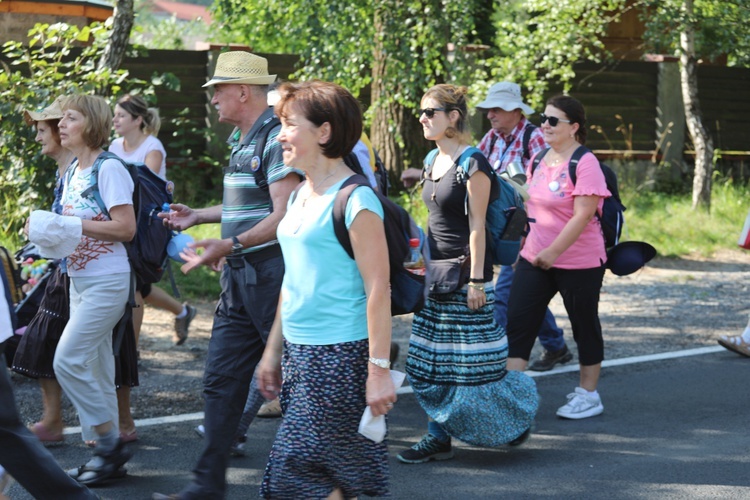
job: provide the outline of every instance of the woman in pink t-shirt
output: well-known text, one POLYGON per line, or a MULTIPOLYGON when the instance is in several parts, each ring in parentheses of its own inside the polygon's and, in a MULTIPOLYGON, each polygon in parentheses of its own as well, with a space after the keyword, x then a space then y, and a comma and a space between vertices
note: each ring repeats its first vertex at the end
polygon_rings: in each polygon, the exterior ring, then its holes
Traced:
POLYGON ((535 171, 528 170, 529 188, 528 215, 533 222, 519 259, 510 293, 508 308, 509 370, 524 370, 548 305, 555 294, 560 293, 569 316, 575 341, 578 347, 580 368, 580 385, 568 397, 568 402, 557 410, 557 415, 564 418, 579 419, 602 414, 603 408, 597 389, 603 355, 603 343, 598 311, 599 296, 605 269, 606 255, 604 240, 597 212, 601 213, 604 198, 611 196, 598 161, 591 152, 585 152, 577 164, 575 185, 569 178, 569 163, 574 152, 586 143, 586 125, 585 110, 580 102, 569 96, 560 95, 550 98, 541 117, 545 140, 549 147, 535 171))

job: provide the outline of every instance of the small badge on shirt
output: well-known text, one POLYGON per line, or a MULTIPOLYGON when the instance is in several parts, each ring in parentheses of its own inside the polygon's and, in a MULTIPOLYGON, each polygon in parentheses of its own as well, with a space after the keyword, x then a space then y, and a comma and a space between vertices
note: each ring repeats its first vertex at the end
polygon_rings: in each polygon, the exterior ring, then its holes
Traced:
POLYGON ((253 157, 252 157, 250 166, 252 171, 255 172, 259 169, 260 165, 260 158, 259 156, 255 156, 253 157))
POLYGON ((174 182, 170 181, 167 181, 165 187, 165 191, 170 194, 173 194, 174 192, 174 182))

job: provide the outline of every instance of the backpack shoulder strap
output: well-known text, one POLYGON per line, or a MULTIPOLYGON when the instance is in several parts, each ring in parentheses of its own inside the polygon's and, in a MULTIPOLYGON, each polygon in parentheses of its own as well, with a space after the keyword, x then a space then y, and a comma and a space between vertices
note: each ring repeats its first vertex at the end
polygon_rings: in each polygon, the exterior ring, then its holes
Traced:
POLYGON ((361 175, 356 174, 346 179, 340 188, 335 197, 332 213, 334 232, 338 240, 348 255, 353 259, 354 255, 348 229, 346 228, 345 219, 346 208, 349 198, 354 190, 360 186, 366 186, 372 188, 366 178, 361 175))
POLYGON ((574 152, 569 162, 569 177, 574 186, 577 180, 577 165, 580 160, 583 156, 590 150, 581 144, 574 152))
POLYGON ((529 145, 531 136, 533 132, 536 128, 536 126, 530 123, 528 123, 524 130, 522 142, 523 152, 523 156, 522 156, 525 160, 529 160, 530 156, 529 145))
POLYGON ((532 177, 535 171, 538 167, 541 161, 550 149, 551 148, 547 147, 539 152, 535 157, 530 170, 532 177))
MULTIPOLYGON (((253 156, 259 158, 260 164, 257 169, 252 170, 255 180, 256 185, 265 191, 268 191, 268 185, 266 171, 266 167, 263 161, 263 153, 271 131, 275 127, 281 124, 278 117, 274 115, 270 121, 265 124, 254 134, 255 142, 255 146, 253 156)), ((247 137, 243 140, 243 144, 249 144, 249 142, 252 138, 247 137)))
POLYGON ((127 168, 124 161, 118 156, 108 151, 104 151, 103 153, 99 154, 92 165, 91 180, 91 185, 81 193, 81 198, 93 197, 99 208, 109 219, 110 215, 101 196, 98 183, 99 171, 103 162, 108 159, 114 159, 120 161, 127 168))
POLYGON ((247 134, 240 143, 240 146, 247 146, 255 139, 255 146, 252 157, 249 163, 244 163, 241 165, 228 166, 223 168, 223 173, 252 173, 255 179, 256 185, 265 191, 268 191, 268 185, 265 167, 263 160, 263 153, 271 131, 281 123, 277 116, 273 115, 271 119, 257 130, 253 135, 247 134))
POLYGON ((439 152, 438 147, 429 152, 426 156, 424 160, 422 182, 425 177, 430 175, 436 158, 439 152))

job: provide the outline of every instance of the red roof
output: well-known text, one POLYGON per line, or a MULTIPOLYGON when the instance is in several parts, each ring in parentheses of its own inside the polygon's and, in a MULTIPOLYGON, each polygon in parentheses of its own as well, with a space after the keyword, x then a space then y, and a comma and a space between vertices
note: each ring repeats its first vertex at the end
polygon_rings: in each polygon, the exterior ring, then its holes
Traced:
POLYGON ((155 10, 160 10, 175 16, 178 19, 186 21, 191 21, 200 18, 207 24, 211 24, 211 18, 209 10, 204 6, 164 0, 153 0, 153 3, 155 10))

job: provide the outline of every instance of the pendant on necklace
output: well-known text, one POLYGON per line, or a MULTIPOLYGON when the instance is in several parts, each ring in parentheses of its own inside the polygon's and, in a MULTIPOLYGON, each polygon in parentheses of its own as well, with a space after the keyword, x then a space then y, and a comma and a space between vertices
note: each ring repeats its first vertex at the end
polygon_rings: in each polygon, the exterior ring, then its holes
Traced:
POLYGON ((551 181, 548 185, 550 191, 555 192, 560 188, 560 185, 558 181, 551 181))

